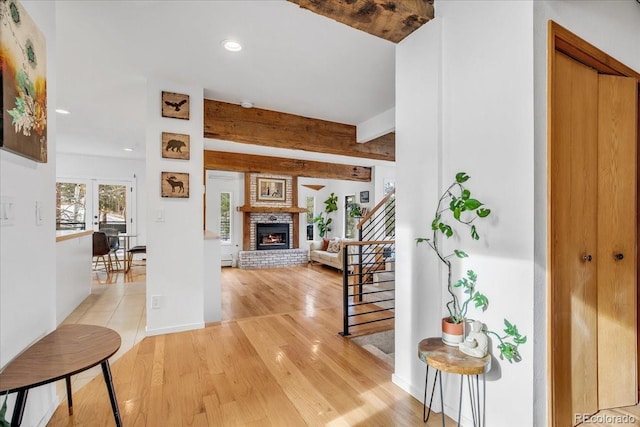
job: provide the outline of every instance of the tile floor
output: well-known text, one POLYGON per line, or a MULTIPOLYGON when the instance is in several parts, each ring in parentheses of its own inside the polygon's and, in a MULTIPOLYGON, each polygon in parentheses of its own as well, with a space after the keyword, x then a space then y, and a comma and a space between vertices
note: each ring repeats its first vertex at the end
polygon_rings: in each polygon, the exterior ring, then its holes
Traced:
MULTIPOLYGON (((146 285, 144 281, 107 284, 93 282, 91 293, 61 324, 88 324, 109 327, 120 334, 122 341, 121 347, 116 354, 109 359, 111 364, 145 337, 146 317, 146 285)), ((72 376, 72 391, 76 391, 93 379, 97 375, 102 375, 100 365, 76 375, 72 376)), ((66 398, 65 383, 62 379, 57 384, 58 395, 61 400, 66 398)))

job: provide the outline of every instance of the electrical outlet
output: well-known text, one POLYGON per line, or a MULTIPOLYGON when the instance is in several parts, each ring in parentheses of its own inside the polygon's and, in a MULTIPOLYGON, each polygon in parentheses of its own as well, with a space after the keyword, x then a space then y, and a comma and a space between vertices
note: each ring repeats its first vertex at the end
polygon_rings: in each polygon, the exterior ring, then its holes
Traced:
POLYGON ((159 309, 161 305, 161 296, 157 295, 151 297, 151 301, 152 309, 159 309))

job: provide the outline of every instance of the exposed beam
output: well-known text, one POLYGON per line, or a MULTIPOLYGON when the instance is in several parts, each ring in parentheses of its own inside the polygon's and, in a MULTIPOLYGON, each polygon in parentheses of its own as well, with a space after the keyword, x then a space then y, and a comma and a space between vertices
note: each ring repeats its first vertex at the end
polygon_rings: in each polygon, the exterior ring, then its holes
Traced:
POLYGON ((395 161, 395 143, 361 144, 356 143, 356 130, 355 126, 310 118, 258 108, 243 108, 238 105, 212 100, 204 99, 204 137, 278 148, 293 149, 356 157, 395 161))
POLYGON ((330 179, 338 179, 365 182, 371 182, 371 168, 359 166, 276 157, 252 155, 248 154, 204 150, 204 168, 212 170, 222 170, 240 172, 267 173, 330 179))
POLYGON ((434 18, 433 0, 301 0, 287 0, 315 13, 335 20, 339 22, 395 43, 399 42, 428 21, 434 18))

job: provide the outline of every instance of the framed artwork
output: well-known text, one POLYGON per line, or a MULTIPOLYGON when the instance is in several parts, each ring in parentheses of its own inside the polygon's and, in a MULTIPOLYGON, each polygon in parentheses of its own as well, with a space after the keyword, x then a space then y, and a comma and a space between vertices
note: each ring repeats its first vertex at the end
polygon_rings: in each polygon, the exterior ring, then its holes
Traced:
POLYGON ((360 194, 360 203, 368 203, 369 201, 369 191, 361 191, 360 194))
POLYGON ((257 184, 258 188, 257 195, 257 200, 262 201, 285 201, 286 195, 286 179, 266 178, 257 178, 257 184))
POLYGON ((186 134, 181 134, 162 132, 162 157, 165 158, 188 160, 190 159, 190 135, 186 134))
POLYGON ((162 91, 162 116, 167 117, 188 120, 189 118, 189 95, 162 91))
POLYGON ((0 1, 0 70, 1 74, 0 85, 0 108, 2 116, 0 123, 0 148, 42 163, 47 163, 47 113, 46 50, 45 37, 18 1, 0 1))
POLYGON ((161 172, 161 196, 169 198, 189 198, 189 173, 171 172, 161 172))

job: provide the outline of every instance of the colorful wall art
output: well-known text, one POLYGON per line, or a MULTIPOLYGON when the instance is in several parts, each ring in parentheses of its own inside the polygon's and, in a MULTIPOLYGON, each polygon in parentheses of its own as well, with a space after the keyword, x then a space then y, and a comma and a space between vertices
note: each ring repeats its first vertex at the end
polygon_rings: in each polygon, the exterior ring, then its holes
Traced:
POLYGON ((12 152, 43 163, 47 163, 47 101, 46 78, 46 50, 45 37, 17 0, 1 0, 0 5, 0 49, 1 93, 0 108, 2 112, 2 120, 0 126, 0 147, 12 152))

